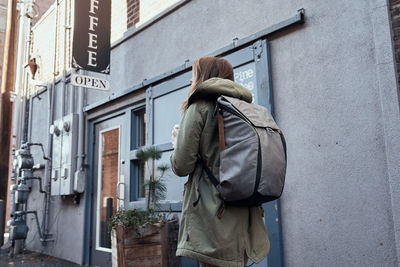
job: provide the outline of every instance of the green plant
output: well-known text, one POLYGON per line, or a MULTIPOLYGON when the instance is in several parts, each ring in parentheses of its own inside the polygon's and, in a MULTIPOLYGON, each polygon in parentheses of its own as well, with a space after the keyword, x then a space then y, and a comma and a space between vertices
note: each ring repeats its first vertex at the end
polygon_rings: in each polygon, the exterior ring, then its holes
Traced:
POLYGON ((169 168, 169 166, 165 164, 159 165, 156 169, 156 161, 160 159, 163 153, 155 147, 153 146, 151 147, 143 148, 138 150, 136 154, 137 159, 145 161, 148 168, 149 178, 145 185, 147 193, 147 210, 153 209, 154 211, 156 208, 158 200, 165 198, 165 196, 167 189, 163 179, 165 173, 169 168), (156 171, 160 171, 160 175, 158 177, 156 171))
POLYGON ((110 218, 109 225, 110 229, 115 229, 119 226, 125 229, 134 229, 139 236, 140 234, 140 228, 145 226, 149 224, 160 223, 164 223, 167 219, 165 215, 160 213, 157 213, 151 209, 149 210, 133 209, 131 210, 123 210, 117 211, 117 213, 110 218))
POLYGON ((158 201, 165 198, 167 190, 167 188, 163 179, 166 172, 169 168, 169 166, 165 164, 160 164, 156 169, 156 161, 160 159, 163 153, 155 147, 146 147, 138 150, 136 154, 137 159, 145 161, 148 169, 149 178, 145 184, 147 199, 147 205, 145 210, 140 209, 124 210, 117 211, 117 213, 110 218, 109 225, 110 229, 116 229, 119 225, 125 229, 134 229, 139 236, 140 234, 140 229, 149 224, 162 223, 167 221, 167 215, 155 212, 158 201))

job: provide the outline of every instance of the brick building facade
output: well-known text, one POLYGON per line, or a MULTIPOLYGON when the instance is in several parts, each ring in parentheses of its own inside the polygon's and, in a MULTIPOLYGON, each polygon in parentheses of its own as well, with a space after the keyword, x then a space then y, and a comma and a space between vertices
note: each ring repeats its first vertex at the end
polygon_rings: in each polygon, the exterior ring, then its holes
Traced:
POLYGON ((2 79, 3 59, 3 55, 5 40, 5 36, 7 17, 7 7, 8 1, 6 0, 1 0, 0 3, 0 63, 1 61, 0 68, 0 83, 2 79))

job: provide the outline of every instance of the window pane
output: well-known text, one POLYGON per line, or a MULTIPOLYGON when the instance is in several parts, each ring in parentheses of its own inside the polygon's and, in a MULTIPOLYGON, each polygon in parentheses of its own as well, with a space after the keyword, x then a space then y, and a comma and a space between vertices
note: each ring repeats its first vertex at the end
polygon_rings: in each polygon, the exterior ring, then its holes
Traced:
POLYGON ((145 162, 140 160, 132 160, 131 163, 131 186, 130 201, 136 201, 141 198, 146 198, 145 185, 146 169, 145 162))
POLYGON ((250 63, 234 69, 234 74, 235 82, 239 83, 241 85, 250 90, 253 96, 253 102, 256 103, 257 99, 257 93, 256 86, 257 84, 255 66, 254 61, 250 63))
POLYGON ((144 146, 146 142, 145 136, 146 122, 146 117, 145 110, 144 108, 137 111, 133 111, 132 113, 131 130, 132 134, 131 135, 131 150, 134 150, 141 146, 144 146))
POLYGON ((143 109, 137 113, 138 123, 138 145, 140 146, 144 146, 146 143, 145 135, 146 123, 146 118, 145 109, 143 109))
MULTIPOLYGON (((131 169, 130 184, 130 201, 135 201, 141 198, 145 198, 145 162, 138 160, 133 160, 130 165, 131 169)), ((146 129, 146 117, 145 108, 140 109, 132 112, 131 133, 132 131, 131 142, 131 150, 135 150, 141 147, 146 145, 145 131, 146 129)))
POLYGON ((116 212, 117 206, 116 192, 118 180, 119 146, 119 128, 102 133, 101 160, 101 177, 99 185, 99 196, 97 205, 99 213, 98 230, 99 228, 98 236, 99 240, 98 241, 99 246, 105 248, 111 248, 111 240, 107 225, 110 218, 116 212))
POLYGON ((180 109, 182 103, 186 98, 188 94, 190 87, 185 87, 185 88, 175 91, 153 100, 154 112, 154 129, 153 127, 154 144, 161 144, 171 142, 171 133, 172 129, 175 124, 179 124, 181 119, 182 113, 180 109))
POLYGON ((145 162, 143 161, 138 161, 138 186, 139 192, 138 197, 141 198, 145 198, 146 196, 145 189, 146 191, 145 182, 145 162))

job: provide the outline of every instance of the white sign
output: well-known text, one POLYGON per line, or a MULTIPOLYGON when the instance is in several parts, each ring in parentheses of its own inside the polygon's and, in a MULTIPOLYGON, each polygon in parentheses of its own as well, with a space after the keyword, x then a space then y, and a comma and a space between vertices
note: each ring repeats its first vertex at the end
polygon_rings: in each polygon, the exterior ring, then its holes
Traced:
POLYGON ((71 84, 76 86, 80 86, 94 89, 103 90, 109 90, 110 88, 110 84, 108 80, 102 79, 96 77, 92 77, 84 75, 73 73, 71 75, 71 84))

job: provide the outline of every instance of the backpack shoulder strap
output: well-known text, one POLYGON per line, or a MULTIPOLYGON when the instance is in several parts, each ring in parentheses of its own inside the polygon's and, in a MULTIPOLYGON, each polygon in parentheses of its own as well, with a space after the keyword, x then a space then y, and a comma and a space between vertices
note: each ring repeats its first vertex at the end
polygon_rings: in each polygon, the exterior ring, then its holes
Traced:
POLYGON ((197 160, 203 167, 207 174, 207 175, 214 186, 216 187, 220 184, 219 183, 218 179, 214 176, 212 172, 204 162, 201 157, 200 154, 197 154, 197 160))

